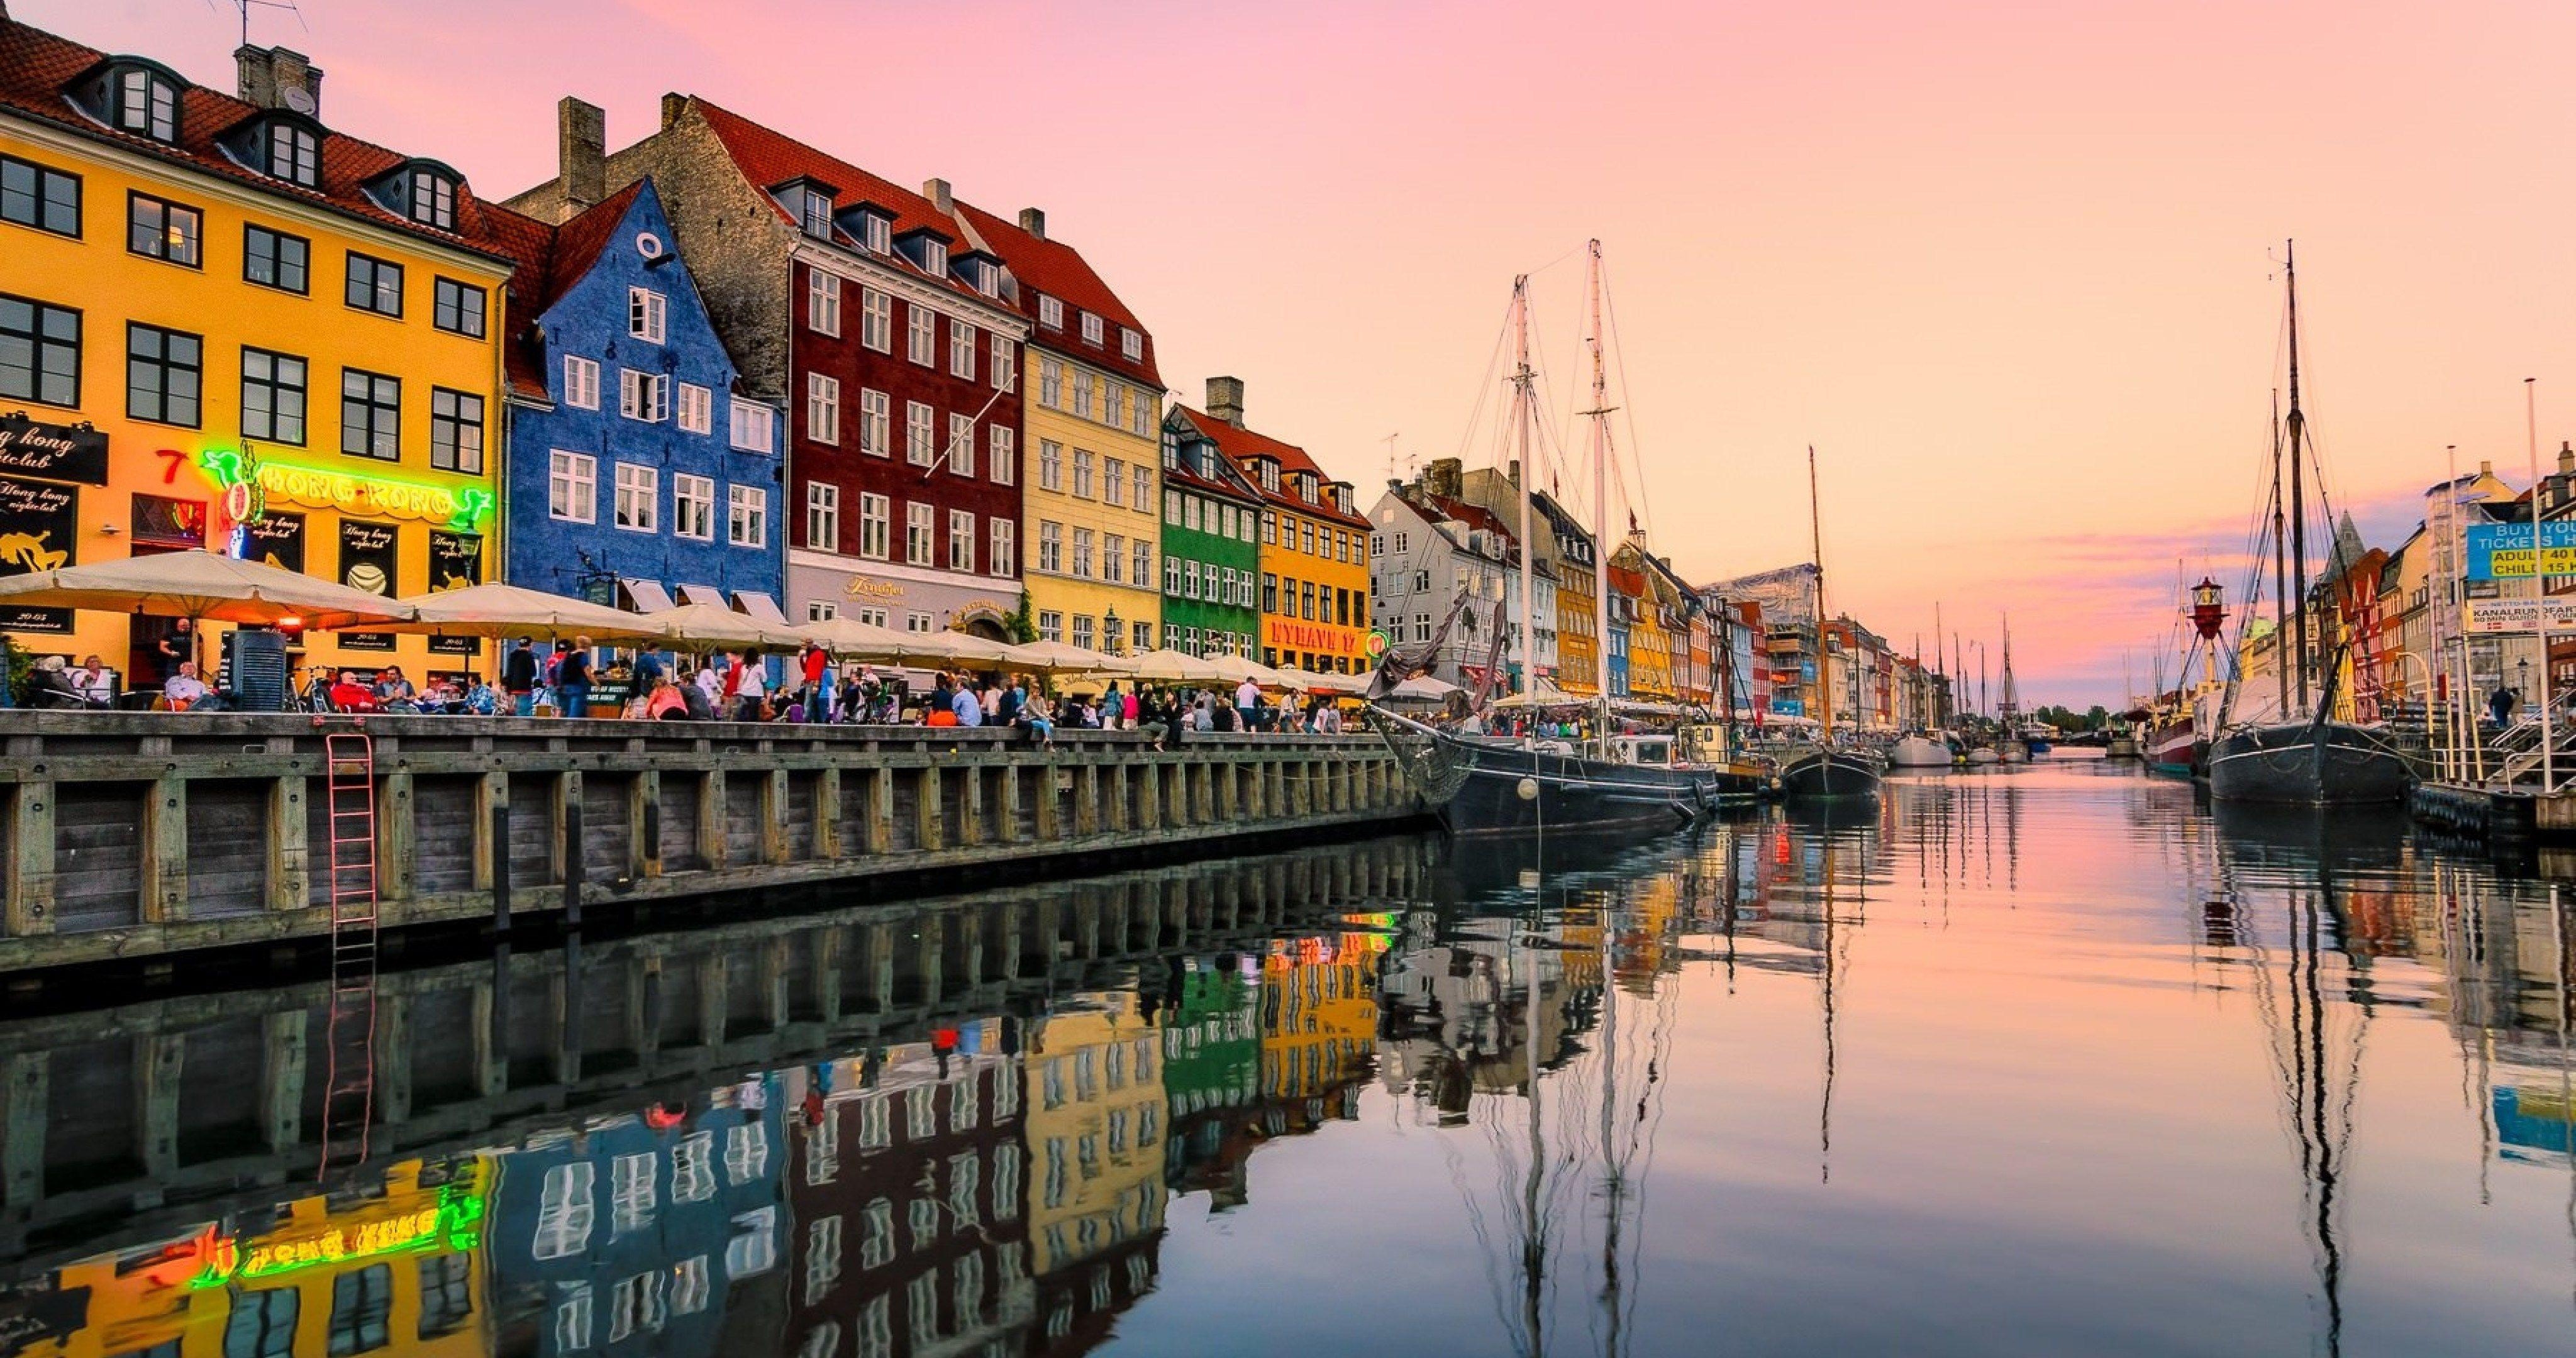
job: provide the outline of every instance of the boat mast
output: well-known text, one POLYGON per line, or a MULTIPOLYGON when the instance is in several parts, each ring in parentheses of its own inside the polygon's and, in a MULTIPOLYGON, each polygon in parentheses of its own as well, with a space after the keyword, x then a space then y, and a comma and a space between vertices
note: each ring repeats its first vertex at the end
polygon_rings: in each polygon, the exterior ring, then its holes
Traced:
POLYGON ((2288 343, 2289 407, 2284 427, 2290 473, 2290 521, 2293 579, 2298 595, 2296 622, 2298 703, 2303 714, 2309 703, 2309 671, 2306 563, 2304 553, 2304 516, 2302 462, 2304 419, 2300 401, 2298 337, 2294 240, 2285 245, 2285 271, 2288 313, 2288 343))
MULTIPOLYGON (((1533 611, 1532 560, 1534 554, 1530 482, 1533 472, 1534 383, 1529 356, 1527 274, 1516 276, 1512 306, 1517 359, 1514 380, 1518 410, 1518 455, 1514 480, 1519 502, 1520 566, 1519 630, 1522 655, 1520 693, 1529 698, 1535 697, 1536 659, 1533 611)), ((1527 725, 1535 731, 1534 714, 1527 725)))
POLYGON ((1595 591, 1596 650, 1601 660, 1596 733, 1603 756, 1609 752, 1609 690, 1608 666, 1610 638, 1609 601, 1611 550, 1608 546, 1609 512, 1607 504, 1608 414, 1612 412, 1606 401, 1605 341, 1602 320, 1602 264, 1600 243, 1596 237, 1588 242, 1587 284, 1590 330, 1592 408, 1582 413, 1593 422, 1591 445, 1594 465, 1595 591))
POLYGON ((1811 506, 1811 544, 1813 553, 1815 630, 1819 671, 1817 688, 1821 709, 1821 735, 1823 743, 1830 745, 1832 736, 1832 704, 1830 654, 1826 636, 1826 613, 1824 579, 1821 563, 1820 505, 1817 487, 1816 457, 1813 445, 1807 448, 1811 506))
POLYGON ((2278 389, 2273 395, 2272 488, 2275 592, 2276 596, 2274 646, 2276 657, 2277 720, 2286 722, 2292 719, 2289 695, 2291 661, 2285 652, 2289 640, 2287 611, 2289 604, 2282 490, 2282 440, 2278 389))

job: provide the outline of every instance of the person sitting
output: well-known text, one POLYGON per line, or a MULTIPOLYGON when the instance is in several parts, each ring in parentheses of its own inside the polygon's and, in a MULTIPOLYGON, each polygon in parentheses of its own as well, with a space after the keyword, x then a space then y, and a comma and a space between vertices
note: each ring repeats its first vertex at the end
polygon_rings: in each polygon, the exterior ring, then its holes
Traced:
POLYGON ((164 697, 170 711, 184 711, 206 699, 209 689, 199 677, 194 662, 182 660, 177 670, 164 684, 164 697))
POLYGON ((970 683, 961 683, 950 700, 956 725, 966 727, 982 726, 984 718, 984 704, 970 683))
POLYGON ((692 680, 675 685, 688 719, 700 721, 716 720, 715 673, 711 667, 701 667, 692 680))
POLYGON ((657 676, 648 695, 644 715, 652 720, 687 720, 690 716, 689 705, 682 691, 683 686, 672 682, 666 677, 657 676))
POLYGON ((93 706, 86 695, 79 691, 65 671, 64 657, 49 654, 39 659, 29 677, 27 706, 38 709, 59 710, 85 709, 93 706))
POLYGON ((1051 707, 1042 693, 1031 693, 1019 708, 1019 718, 1029 729, 1042 748, 1052 748, 1052 735, 1054 728, 1051 707))
POLYGON ((497 713, 500 695, 479 675, 470 679, 460 702, 461 709, 466 715, 491 716, 497 713))
POLYGON ((342 712, 366 713, 378 711, 379 707, 372 685, 363 683, 344 672, 334 679, 330 689, 330 700, 335 709, 342 712))
POLYGON ((388 666, 380 674, 373 690, 380 710, 393 713, 417 712, 417 691, 398 666, 388 666))

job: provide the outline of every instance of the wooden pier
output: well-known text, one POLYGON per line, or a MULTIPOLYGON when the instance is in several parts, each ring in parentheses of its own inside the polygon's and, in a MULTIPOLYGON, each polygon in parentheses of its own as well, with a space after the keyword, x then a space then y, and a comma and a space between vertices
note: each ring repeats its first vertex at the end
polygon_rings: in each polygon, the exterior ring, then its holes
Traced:
POLYGON ((1009 729, 760 725, 439 717, 341 717, 0 712, 0 819, 5 819, 5 916, 0 916, 0 973, 319 939, 329 931, 325 734, 362 729, 372 739, 377 897, 385 929, 557 915, 712 893, 775 889, 840 879, 925 881, 978 870, 1213 851, 1231 840, 1395 829, 1423 814, 1389 749, 1374 736, 1193 736, 1169 750, 1141 732, 1061 732, 1050 750, 1009 729))

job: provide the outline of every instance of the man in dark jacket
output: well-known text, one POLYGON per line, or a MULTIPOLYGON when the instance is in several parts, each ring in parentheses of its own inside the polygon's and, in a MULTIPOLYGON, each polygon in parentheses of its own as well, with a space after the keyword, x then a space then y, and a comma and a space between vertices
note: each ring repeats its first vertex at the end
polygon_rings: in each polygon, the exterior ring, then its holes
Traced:
POLYGON ((574 646, 561 657, 557 677, 557 686, 561 712, 564 717, 579 719, 589 717, 589 694, 591 675, 591 661, 588 637, 575 638, 574 646))
POLYGON ((538 663, 529 637, 520 637, 503 662, 502 687, 509 698, 515 715, 524 717, 532 714, 535 689, 537 685, 538 663))

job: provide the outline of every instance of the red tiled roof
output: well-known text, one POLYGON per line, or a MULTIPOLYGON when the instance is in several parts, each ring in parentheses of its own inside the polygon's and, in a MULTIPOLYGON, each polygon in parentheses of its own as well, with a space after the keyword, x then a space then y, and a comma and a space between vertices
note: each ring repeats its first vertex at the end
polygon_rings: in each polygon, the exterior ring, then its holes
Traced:
POLYGON ((1642 572, 1612 564, 1608 569, 1613 591, 1635 597, 1642 597, 1646 589, 1646 579, 1642 572))
POLYGON ((1076 355, 1085 361, 1162 389, 1151 335, 1077 251, 1060 242, 1031 235, 1015 223, 960 201, 960 214, 990 252, 1000 257, 1021 286, 1017 307, 1032 324, 1032 341, 1076 355), (1095 347, 1082 342, 1073 311, 1087 311, 1104 317, 1110 325, 1102 345, 1095 347), (1067 303, 1066 327, 1057 331, 1037 326, 1039 292, 1067 303), (1142 359, 1129 361, 1122 353, 1117 327, 1135 330, 1143 339, 1142 359))
MULTIPOLYGON (((929 199, 697 96, 689 96, 745 177, 761 191, 800 177, 816 179, 838 190, 845 204, 862 200, 877 204, 896 215, 890 233, 897 238, 917 229, 931 229, 953 239, 961 235, 929 199)), ((883 257, 891 267, 911 271, 923 279, 997 306, 1009 306, 1000 299, 984 298, 971 285, 953 274, 934 277, 911 266, 898 254, 883 257)), ((788 212, 773 199, 770 204, 782 219, 797 226, 788 212)))
POLYGON ((1517 537, 1499 516, 1481 506, 1461 500, 1408 487, 1398 491, 1399 496, 1421 510, 1428 509, 1432 516, 1463 522, 1471 528, 1499 535, 1507 544, 1517 546, 1517 537))
POLYGON ((461 182, 457 191, 455 232, 436 230, 384 209, 363 191, 363 185, 415 158, 351 137, 327 130, 321 146, 323 184, 317 192, 254 171, 233 160, 217 143, 222 136, 267 111, 239 99, 191 82, 182 92, 178 143, 172 145, 115 129, 87 116, 68 98, 69 87, 109 55, 13 20, 0 19, 0 108, 169 163, 183 165, 423 239, 486 255, 502 255, 493 238, 497 206, 480 200, 461 182))
POLYGON ((1254 457, 1267 457, 1281 463, 1282 489, 1275 492, 1262 488, 1260 477, 1246 469, 1247 477, 1265 499, 1294 510, 1366 530, 1370 527, 1365 517, 1357 513, 1344 514, 1326 501, 1307 502, 1286 489, 1285 478, 1297 471, 1311 472, 1322 485, 1333 481, 1303 449, 1221 420, 1188 406, 1175 403, 1177 411, 1239 466, 1254 457))

